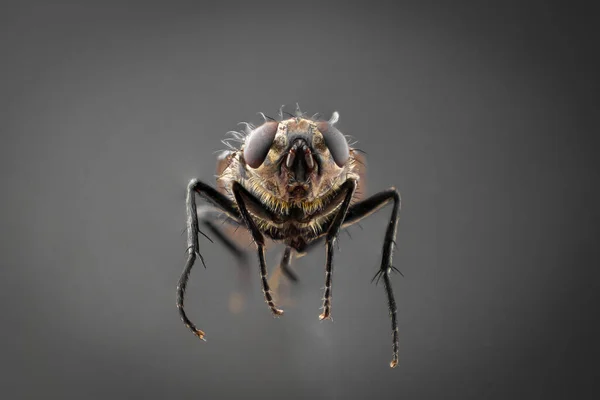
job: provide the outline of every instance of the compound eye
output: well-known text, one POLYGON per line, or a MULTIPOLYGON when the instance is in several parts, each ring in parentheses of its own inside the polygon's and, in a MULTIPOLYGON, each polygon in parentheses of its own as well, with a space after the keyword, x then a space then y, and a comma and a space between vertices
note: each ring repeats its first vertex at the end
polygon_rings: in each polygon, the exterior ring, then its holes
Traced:
POLYGON ((318 124, 318 129, 322 134, 325 142, 336 164, 341 167, 346 163, 349 157, 349 146, 343 134, 329 122, 322 122, 318 124))
POLYGON ((243 153, 246 164, 253 168, 257 168, 261 166, 265 159, 274 140, 278 127, 278 122, 267 122, 252 131, 246 139, 243 153))

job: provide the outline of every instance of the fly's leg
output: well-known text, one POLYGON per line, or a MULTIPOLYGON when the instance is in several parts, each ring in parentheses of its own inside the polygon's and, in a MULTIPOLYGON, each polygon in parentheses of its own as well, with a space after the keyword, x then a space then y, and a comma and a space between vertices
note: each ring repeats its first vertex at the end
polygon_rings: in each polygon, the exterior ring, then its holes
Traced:
POLYGON ((203 264, 206 268, 203 257, 200 253, 198 236, 199 232, 198 223, 198 216, 195 198, 195 194, 197 193, 222 211, 234 220, 240 220, 240 216, 233 202, 215 189, 200 181, 194 179, 188 184, 186 196, 187 232, 188 255, 186 263, 178 283, 176 305, 179 311, 180 316, 183 322, 195 335, 204 340, 205 333, 196 327, 187 316, 184 309, 184 297, 191 270, 195 262, 198 256, 203 264))
POLYGON ((289 279, 294 282, 298 282, 298 278, 291 268, 291 260, 292 250, 290 246, 286 246, 284 253, 280 262, 280 268, 283 274, 289 279))
POLYGON ((322 307, 323 311, 319 316, 319 320, 331 319, 332 278, 334 245, 337 238, 350 205, 350 202, 354 194, 357 184, 356 180, 349 179, 342 185, 340 193, 344 195, 341 205, 333 220, 329 226, 326 237, 326 260, 325 271, 326 275, 325 286, 325 290, 322 307))
POLYGON ((298 281, 297 275, 292 271, 290 267, 292 255, 292 249, 290 246, 286 246, 283 253, 281 260, 279 264, 279 269, 275 269, 269 280, 269 285, 273 288, 275 292, 278 292, 278 288, 280 287, 281 276, 284 275, 290 280, 294 282, 298 281))
POLYGON ((389 367, 393 368, 397 366, 398 360, 399 339, 397 317, 397 308, 391 284, 390 277, 391 272, 394 271, 400 272, 392 265, 392 259, 398 221, 398 216, 401 205, 401 199, 399 194, 396 189, 392 188, 376 194, 369 198, 355 204, 348 210, 343 226, 347 227, 370 215, 393 200, 393 206, 392 213, 386 230, 383 248, 383 254, 380 268, 373 279, 378 281, 382 278, 387 299, 388 307, 390 315, 393 340, 393 357, 389 367))
POLYGON ((212 234, 215 237, 240 261, 245 261, 247 258, 247 252, 228 237, 226 235, 214 222, 209 219, 202 219, 202 222, 208 229, 212 234))
POLYGON ((275 217, 250 193, 237 182, 233 182, 232 190, 242 218, 245 222, 247 227, 250 232, 257 247, 260 271, 262 289, 267 303, 272 313, 277 316, 283 314, 283 310, 279 309, 274 303, 272 293, 268 282, 267 273, 267 268, 265 258, 265 242, 263 234, 260 232, 248 210, 251 209, 255 215, 263 215, 272 221, 275 217))
POLYGON ((286 246, 283 253, 281 260, 277 268, 273 272, 269 279, 269 284, 275 295, 275 300, 284 305, 291 304, 288 292, 288 296, 285 295, 285 288, 290 289, 287 285, 282 284, 282 276, 284 276, 290 281, 297 284, 298 280, 297 276, 290 267, 295 253, 290 246, 286 246))

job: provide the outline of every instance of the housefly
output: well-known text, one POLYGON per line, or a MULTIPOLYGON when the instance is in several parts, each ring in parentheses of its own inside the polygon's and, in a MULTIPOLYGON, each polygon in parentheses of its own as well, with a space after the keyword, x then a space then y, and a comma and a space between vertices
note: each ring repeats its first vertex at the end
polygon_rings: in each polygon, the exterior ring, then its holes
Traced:
POLYGON ((191 269, 198 257, 204 263, 199 246, 199 221, 208 227, 223 244, 235 253, 244 252, 236 244, 214 221, 220 217, 228 225, 246 230, 253 240, 258 258, 262 290, 267 304, 273 315, 279 316, 284 312, 276 305, 269 284, 265 259, 266 240, 282 243, 285 247, 280 265, 282 272, 292 279, 297 279, 290 269, 291 259, 325 243, 325 284, 321 320, 331 319, 331 309, 334 245, 341 231, 389 204, 392 209, 385 233, 380 267, 373 280, 383 280, 391 321, 393 354, 390 368, 397 366, 399 341, 398 334, 397 310, 390 279, 391 272, 398 271, 392 264, 401 197, 394 187, 365 198, 362 191, 365 168, 364 157, 359 150, 352 147, 336 125, 340 116, 336 111, 328 121, 315 115, 309 118, 297 107, 295 113, 284 116, 283 106, 278 120, 263 115, 264 122, 259 126, 248 124, 243 132, 231 132, 238 147, 225 140, 230 149, 218 156, 216 188, 194 178, 189 182, 186 195, 187 229, 187 260, 177 288, 177 306, 182 321, 195 335, 204 340, 205 333, 189 320, 184 310, 184 295, 191 269), (197 208, 195 194, 208 201, 208 206, 197 208))

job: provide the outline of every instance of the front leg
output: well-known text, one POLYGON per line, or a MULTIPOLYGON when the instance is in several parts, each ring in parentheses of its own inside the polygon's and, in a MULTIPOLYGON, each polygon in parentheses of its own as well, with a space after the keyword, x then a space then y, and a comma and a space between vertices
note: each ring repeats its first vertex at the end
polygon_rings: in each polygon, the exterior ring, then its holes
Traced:
POLYGON ((399 194, 396 189, 392 188, 373 195, 373 196, 355 204, 349 209, 344 222, 344 227, 349 226, 370 215, 393 200, 393 207, 389 222, 386 231, 383 248, 383 254, 380 268, 372 280, 383 278, 384 287, 386 293, 391 322, 393 341, 393 358, 390 364, 391 368, 397 367, 398 357, 399 340, 397 318, 397 310, 390 279, 390 273, 394 270, 399 271, 392 264, 393 248, 395 241, 398 220, 398 216, 401 204, 401 199, 399 194))
POLYGON ((356 189, 357 183, 355 179, 350 179, 342 184, 340 193, 345 193, 340 207, 329 227, 326 237, 326 275, 325 290, 322 307, 323 311, 319 316, 319 320, 331 319, 332 278, 334 245, 345 217, 350 205, 350 202, 356 189))
POLYGON ((188 257, 177 287, 177 296, 176 305, 183 323, 197 336, 204 341, 205 333, 196 327, 188 318, 184 310, 184 295, 191 270, 198 256, 205 267, 203 256, 200 253, 198 235, 199 231, 198 224, 198 216, 195 198, 195 193, 197 193, 224 212, 232 219, 236 221, 241 221, 240 216, 233 202, 215 189, 200 181, 194 179, 188 184, 186 195, 186 202, 188 249, 187 247, 188 257))
POLYGON ((260 202, 238 182, 234 182, 232 186, 232 190, 239 209, 239 211, 249 230, 257 247, 262 288, 266 301, 271 311, 275 315, 279 315, 283 314, 283 310, 279 309, 274 303, 270 287, 268 283, 266 262, 265 259, 265 245, 264 236, 259 230, 249 212, 247 208, 251 207, 252 211, 269 217, 269 219, 274 219, 270 211, 266 210, 260 202))

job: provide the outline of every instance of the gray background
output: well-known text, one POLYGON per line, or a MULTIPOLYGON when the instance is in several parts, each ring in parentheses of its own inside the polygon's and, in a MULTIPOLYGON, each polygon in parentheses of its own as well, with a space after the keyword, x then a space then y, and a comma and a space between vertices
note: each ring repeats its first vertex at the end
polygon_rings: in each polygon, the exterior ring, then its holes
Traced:
MULTIPOLYGON (((592 306, 599 284, 583 266, 597 266, 598 209, 590 202, 598 177, 593 175, 590 119, 596 114, 594 76, 591 10, 576 7, 560 10, 545 2, 408 4, 346 3, 142 3, 61 3, 20 1, 1 5, 0 24, 1 211, 1 386, 4 398, 246 398, 255 399, 338 398, 473 399, 591 397, 598 375, 595 319, 592 306), (294 264, 303 282, 290 291, 292 302, 281 319, 272 318, 263 302, 255 259, 252 255, 245 308, 239 315, 228 312, 229 296, 245 287, 235 261, 221 246, 202 239, 201 247, 209 268, 193 270, 187 301, 189 315, 207 332, 208 343, 201 343, 184 329, 175 309, 175 287, 184 262, 184 188, 191 177, 213 182, 215 151, 224 147, 219 140, 240 121, 259 122, 258 110, 274 116, 279 105, 299 102, 307 113, 340 111, 340 129, 356 138, 369 157, 369 193, 395 185, 404 196, 394 264, 406 275, 392 277, 399 308, 400 364, 390 371, 391 341, 383 288, 369 283, 378 265, 388 210, 380 212, 341 238, 334 279, 333 322, 318 322, 324 278, 324 253, 319 250, 294 264)), ((273 266, 277 252, 268 255, 273 266)))

